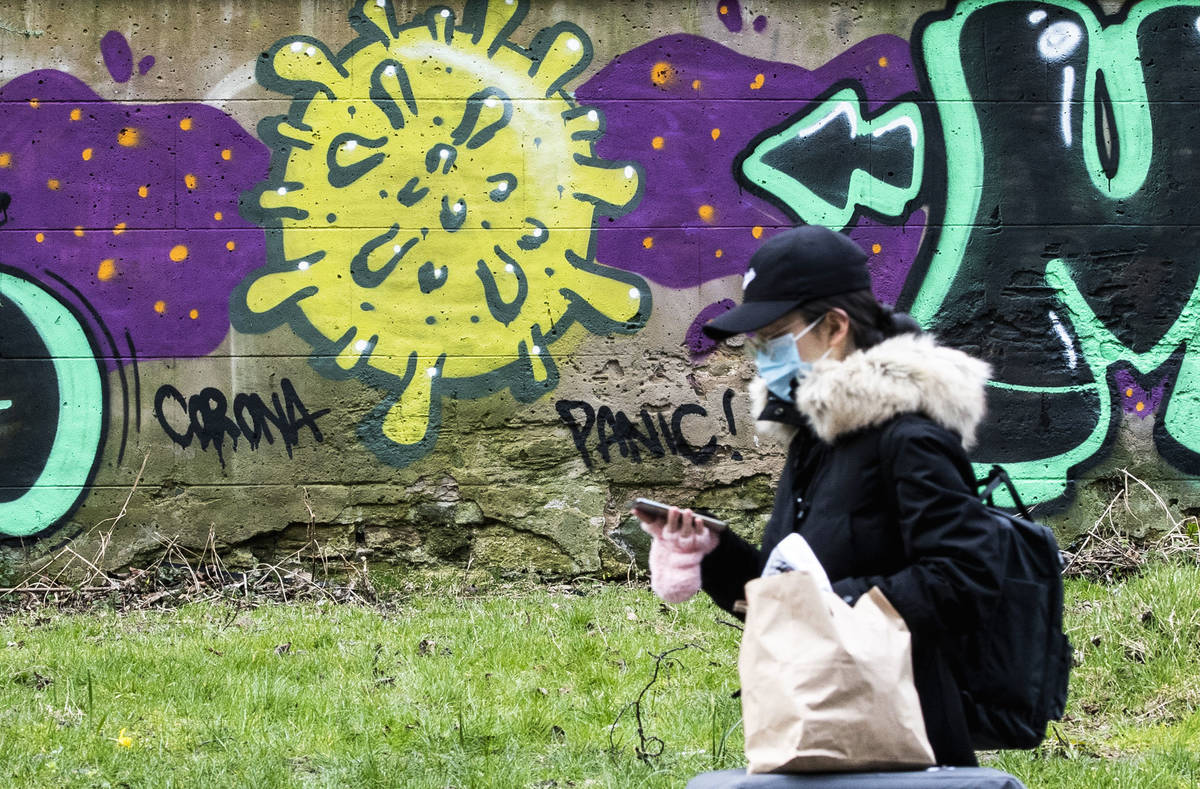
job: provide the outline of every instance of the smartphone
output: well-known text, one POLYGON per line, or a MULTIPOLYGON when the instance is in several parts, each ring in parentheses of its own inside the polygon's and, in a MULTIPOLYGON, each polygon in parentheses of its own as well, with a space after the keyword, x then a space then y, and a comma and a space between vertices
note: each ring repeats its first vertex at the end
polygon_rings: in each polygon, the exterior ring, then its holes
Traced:
MULTIPOLYGON (((634 510, 658 517, 666 518, 670 507, 665 504, 644 498, 637 498, 631 506, 634 510)), ((728 524, 715 518, 697 513, 694 517, 699 522, 714 531, 720 531, 726 529, 728 524)))

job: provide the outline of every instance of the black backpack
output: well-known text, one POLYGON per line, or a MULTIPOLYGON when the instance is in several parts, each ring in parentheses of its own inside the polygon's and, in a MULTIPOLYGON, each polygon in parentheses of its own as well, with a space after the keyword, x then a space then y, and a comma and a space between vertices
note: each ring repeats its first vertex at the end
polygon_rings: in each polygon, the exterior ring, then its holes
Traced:
POLYGON ((950 658, 957 671, 971 740, 975 750, 1036 748, 1044 738, 1048 721, 1061 719, 1065 708, 1073 650, 1063 630, 1062 558, 1052 530, 1032 519, 1006 472, 999 466, 993 466, 987 478, 978 481, 988 514, 1002 534, 1006 556, 1000 598, 994 611, 978 631, 952 642, 950 658), (995 506, 991 496, 1003 483, 1009 491, 1019 516, 995 506))

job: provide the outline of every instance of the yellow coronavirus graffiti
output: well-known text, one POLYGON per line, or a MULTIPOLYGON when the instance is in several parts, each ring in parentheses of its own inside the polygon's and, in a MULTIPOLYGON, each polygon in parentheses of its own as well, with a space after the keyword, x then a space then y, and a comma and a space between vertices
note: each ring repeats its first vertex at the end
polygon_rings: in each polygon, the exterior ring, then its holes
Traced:
POLYGON ((257 70, 260 84, 295 97, 289 114, 264 121, 259 130, 273 152, 271 176, 243 198, 243 212, 275 232, 269 233, 268 265, 248 276, 232 297, 235 326, 244 331, 265 331, 285 323, 313 346, 313 364, 332 378, 355 376, 387 393, 359 433, 378 455, 400 466, 427 452, 436 439, 442 396, 479 397, 508 387, 519 400, 532 400, 554 387, 559 376, 550 349, 575 322, 599 334, 637 331, 650 313, 650 290, 637 276, 599 264, 593 254, 596 217, 628 212, 640 198, 641 171, 635 164, 601 159, 593 151, 604 125, 599 110, 576 105, 564 88, 591 60, 591 42, 578 27, 564 22, 539 31, 526 48, 509 39, 526 12, 526 2, 470 2, 461 21, 450 8, 434 7, 408 24, 398 24, 391 2, 367 0, 350 13, 358 38, 337 55, 316 39, 300 36, 281 40, 264 55, 257 70))

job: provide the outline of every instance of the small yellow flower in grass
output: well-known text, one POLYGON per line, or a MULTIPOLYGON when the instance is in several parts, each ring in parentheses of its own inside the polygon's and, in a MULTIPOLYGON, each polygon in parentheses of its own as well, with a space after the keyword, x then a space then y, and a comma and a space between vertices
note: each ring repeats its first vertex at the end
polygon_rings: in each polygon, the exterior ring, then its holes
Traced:
POLYGON ((133 743, 133 738, 126 734, 126 730, 122 728, 119 733, 118 737, 115 739, 118 746, 126 748, 132 747, 133 743))

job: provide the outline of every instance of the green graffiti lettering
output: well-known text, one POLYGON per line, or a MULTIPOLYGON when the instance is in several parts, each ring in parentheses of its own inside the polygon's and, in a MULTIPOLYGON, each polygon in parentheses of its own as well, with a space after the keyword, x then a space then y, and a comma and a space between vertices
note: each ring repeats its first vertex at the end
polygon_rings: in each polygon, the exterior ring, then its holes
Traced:
POLYGON ((922 120, 915 104, 901 103, 870 119, 863 114, 863 100, 854 87, 840 89, 809 112, 787 122, 781 130, 770 129, 750 144, 740 163, 741 172, 761 193, 804 222, 841 229, 850 224, 856 210, 864 208, 888 216, 897 216, 920 191, 925 147, 922 120), (828 163, 826 167, 817 168, 817 160, 828 163), (837 162, 846 166, 837 170, 837 162))
POLYGON ((104 383, 88 334, 70 308, 44 288, 23 277, 0 270, 0 314, 9 313, 0 319, 0 343, 23 337, 40 344, 39 353, 30 354, 28 348, 5 354, 8 365, 26 365, 20 370, 10 368, 0 375, 0 426, 9 438, 0 448, 0 463, 8 469, 4 474, 8 487, 0 501, 0 534, 19 538, 40 533, 71 513, 84 495, 103 441, 104 417, 104 383), (40 380, 57 392, 31 391, 31 382, 40 380), (42 368, 37 375, 26 375, 35 364, 42 368), (42 359, 21 360, 21 356, 42 355, 42 359))

